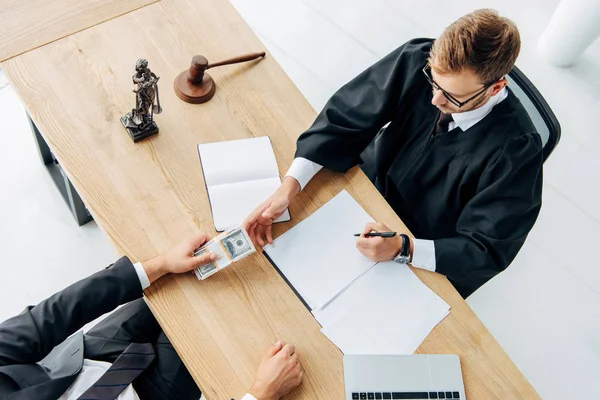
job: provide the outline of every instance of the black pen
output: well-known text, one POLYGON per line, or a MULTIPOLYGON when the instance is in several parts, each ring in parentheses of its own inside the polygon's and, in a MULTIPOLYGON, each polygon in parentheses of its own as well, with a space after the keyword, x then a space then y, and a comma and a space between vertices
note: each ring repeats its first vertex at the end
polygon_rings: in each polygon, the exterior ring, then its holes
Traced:
MULTIPOLYGON (((372 232, 364 235, 366 237, 374 237, 391 238, 396 236, 398 234, 395 232, 372 232)), ((358 237, 362 235, 362 234, 358 233, 360 234, 356 234, 353 236, 358 237)))

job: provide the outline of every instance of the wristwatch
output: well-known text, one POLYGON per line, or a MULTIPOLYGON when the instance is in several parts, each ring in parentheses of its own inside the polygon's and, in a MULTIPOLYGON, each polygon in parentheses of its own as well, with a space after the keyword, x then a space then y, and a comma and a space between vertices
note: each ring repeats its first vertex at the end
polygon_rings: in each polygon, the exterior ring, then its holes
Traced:
POLYGON ((399 235, 402 239, 402 247, 399 254, 393 259, 395 262, 403 264, 407 264, 411 262, 410 249, 410 241, 409 237, 405 234, 401 234, 399 235))

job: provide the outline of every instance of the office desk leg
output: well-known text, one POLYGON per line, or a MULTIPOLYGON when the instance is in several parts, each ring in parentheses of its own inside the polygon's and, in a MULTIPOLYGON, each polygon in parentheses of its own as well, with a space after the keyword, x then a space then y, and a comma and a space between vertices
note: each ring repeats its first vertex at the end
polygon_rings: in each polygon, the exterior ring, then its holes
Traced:
POLYGON ((35 140, 41 160, 47 169, 51 177, 73 215, 79 226, 85 225, 93 219, 82 200, 58 162, 52 153, 49 147, 36 126, 28 114, 27 115, 35 140))

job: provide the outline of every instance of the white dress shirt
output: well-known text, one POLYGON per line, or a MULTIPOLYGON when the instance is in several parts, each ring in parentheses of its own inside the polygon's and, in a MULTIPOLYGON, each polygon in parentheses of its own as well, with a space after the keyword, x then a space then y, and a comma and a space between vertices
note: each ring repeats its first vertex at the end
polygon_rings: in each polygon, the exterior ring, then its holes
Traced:
MULTIPOLYGON (((459 127, 463 131, 465 131, 473 126, 490 113, 494 106, 501 102, 507 97, 508 93, 507 89, 503 88, 498 94, 492 97, 483 105, 476 109, 465 112, 452 114, 453 119, 448 126, 449 130, 459 127)), ((411 265, 415 267, 432 271, 436 271, 435 248, 434 241, 421 239, 413 239, 414 248, 411 265)), ((294 159, 286 175, 294 178, 300 183, 301 191, 323 166, 301 157, 294 159)))
MULTIPOLYGON (((109 369, 112 364, 107 362, 84 359, 83 368, 73 383, 69 388, 58 400, 76 400, 87 390, 109 369)), ((142 263, 138 262, 133 265, 143 290, 147 289, 150 285, 149 279, 143 267, 142 263)), ((140 400, 131 383, 115 400, 140 400)), ((241 400, 257 400, 256 398, 247 393, 241 400)))
MULTIPOLYGON (((58 399, 61 400, 76 400, 96 382, 109 368, 113 364, 106 362, 84 359, 82 370, 68 390, 58 399)), ((135 392, 131 383, 115 400, 139 400, 138 396, 135 392)))

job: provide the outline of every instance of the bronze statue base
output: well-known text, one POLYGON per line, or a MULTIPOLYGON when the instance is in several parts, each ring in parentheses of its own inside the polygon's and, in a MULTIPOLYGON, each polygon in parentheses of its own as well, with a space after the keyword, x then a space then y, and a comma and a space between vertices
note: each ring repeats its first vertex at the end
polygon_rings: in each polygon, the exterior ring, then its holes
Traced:
POLYGON ((128 114, 120 118, 121 121, 126 130, 134 142, 134 144, 146 138, 158 133, 159 129, 157 125, 154 121, 147 123, 141 128, 133 123, 131 119, 131 113, 128 114))

